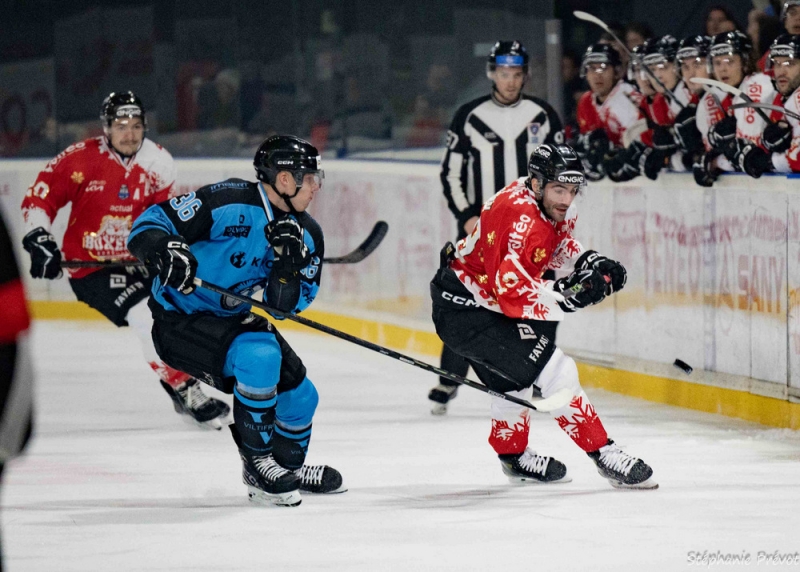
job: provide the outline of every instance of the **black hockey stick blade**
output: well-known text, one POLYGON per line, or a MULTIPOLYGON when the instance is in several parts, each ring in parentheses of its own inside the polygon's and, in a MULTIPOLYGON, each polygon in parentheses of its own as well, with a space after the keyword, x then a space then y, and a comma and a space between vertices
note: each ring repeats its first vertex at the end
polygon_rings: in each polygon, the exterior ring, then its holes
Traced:
POLYGON ((375 250, 376 250, 388 232, 388 224, 384 221, 378 221, 374 226, 372 230, 365 240, 353 251, 343 256, 328 258, 324 258, 323 262, 329 264, 349 264, 361 262, 375 250))
POLYGON ((339 338, 416 367, 478 390, 488 394, 534 410, 546 412, 561 408, 569 403, 574 395, 565 387, 547 398, 531 402, 509 395, 496 392, 479 383, 384 347, 294 314, 277 310, 253 299, 236 293, 195 277, 194 284, 199 287, 212 291, 236 301, 256 307, 273 315, 293 321, 322 332, 339 338))
POLYGON ((137 267, 144 267, 145 264, 137 260, 99 260, 93 261, 67 260, 60 263, 61 268, 73 269, 86 268, 94 268, 109 267, 114 268, 137 267))
MULTIPOLYGON (((347 254, 337 257, 323 258, 323 262, 329 264, 349 264, 361 262, 375 250, 376 250, 388 232, 388 224, 384 221, 378 221, 366 239, 354 250, 347 254)), ((137 260, 121 260, 89 261, 69 260, 61 262, 61 268, 72 269, 110 267, 114 268, 135 267, 144 267, 145 264, 137 260)))

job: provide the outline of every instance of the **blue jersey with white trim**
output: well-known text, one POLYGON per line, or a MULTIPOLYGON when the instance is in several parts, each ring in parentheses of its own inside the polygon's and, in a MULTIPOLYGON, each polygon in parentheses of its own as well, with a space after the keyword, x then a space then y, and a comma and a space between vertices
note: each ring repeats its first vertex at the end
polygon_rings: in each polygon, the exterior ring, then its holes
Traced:
MULTIPOLYGON (((307 213, 290 214, 277 208, 269 202, 262 183, 255 183, 237 179, 229 179, 152 206, 136 219, 128 239, 129 245, 140 234, 149 230, 156 230, 184 237, 198 263, 197 277, 246 296, 264 288, 265 296, 274 257, 273 249, 266 239, 263 229, 269 221, 289 216, 295 217, 305 233, 303 239, 311 254, 311 261, 301 272, 300 297, 293 311, 300 312, 309 306, 316 296, 319 288, 324 246, 323 234, 317 222, 307 213)), ((166 310, 184 313, 210 312, 220 316, 249 312, 250 306, 200 287, 187 296, 168 286, 163 286, 157 275, 152 286, 152 299, 166 310)))

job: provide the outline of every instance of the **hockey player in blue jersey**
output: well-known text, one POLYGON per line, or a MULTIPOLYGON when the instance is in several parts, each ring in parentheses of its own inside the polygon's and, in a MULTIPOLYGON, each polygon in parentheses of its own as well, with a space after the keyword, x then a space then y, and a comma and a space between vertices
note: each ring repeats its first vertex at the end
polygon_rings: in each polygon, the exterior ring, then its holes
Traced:
POLYGON ((263 288, 265 304, 283 312, 298 312, 310 306, 319 288, 324 247, 323 234, 317 222, 306 211, 324 177, 317 148, 294 136, 273 136, 264 141, 256 152, 254 163, 259 183, 232 178, 152 206, 137 219, 128 238, 129 251, 149 265, 158 266, 159 274, 153 282, 150 306, 154 316, 153 340, 160 357, 168 364, 197 377, 234 396, 234 424, 231 429, 243 463, 243 478, 253 503, 295 506, 301 503, 300 491, 322 493, 344 492, 341 475, 332 467, 304 465, 318 396, 302 362, 270 322, 250 312, 247 305, 201 288, 197 290, 193 282, 196 274, 237 293, 249 295, 263 288))

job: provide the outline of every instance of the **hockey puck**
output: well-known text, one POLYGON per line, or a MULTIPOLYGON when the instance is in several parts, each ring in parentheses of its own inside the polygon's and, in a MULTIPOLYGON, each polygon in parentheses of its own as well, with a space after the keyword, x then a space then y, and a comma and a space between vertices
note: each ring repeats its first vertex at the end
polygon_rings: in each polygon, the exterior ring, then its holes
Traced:
POLYGON ((688 375, 689 374, 693 373, 693 368, 685 362, 679 359, 675 359, 673 365, 681 370, 688 375))

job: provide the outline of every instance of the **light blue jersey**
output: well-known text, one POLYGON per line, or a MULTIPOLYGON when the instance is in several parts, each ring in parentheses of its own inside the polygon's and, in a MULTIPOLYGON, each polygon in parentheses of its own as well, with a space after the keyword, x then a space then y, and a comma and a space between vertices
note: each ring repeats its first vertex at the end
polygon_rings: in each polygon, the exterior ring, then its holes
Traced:
MULTIPOLYGON (((319 289, 324 243, 321 228, 308 213, 290 214, 276 208, 269 201, 262 184, 236 179, 229 179, 150 207, 135 221, 128 240, 130 250, 139 256, 149 231, 154 230, 184 237, 198 263, 197 277, 246 296, 264 288, 265 296, 274 257, 273 249, 264 236, 264 228, 270 220, 287 216, 294 216, 304 230, 304 241, 311 254, 311 261, 301 272, 300 297, 292 311, 298 312, 308 307, 314 299, 319 289)), ((152 285, 152 299, 166 310, 188 314, 208 312, 223 316, 246 312, 249 306, 200 287, 187 296, 170 287, 163 285, 157 276, 152 285)))

